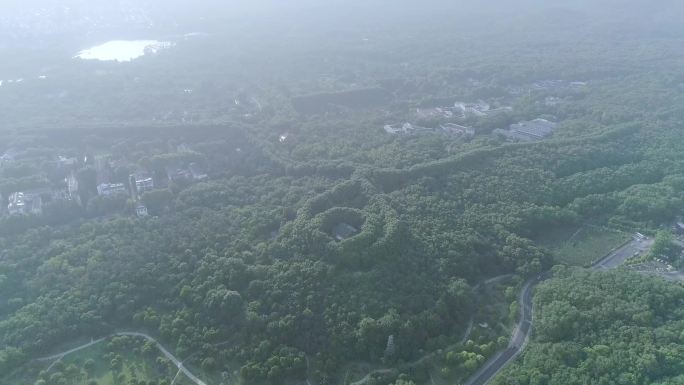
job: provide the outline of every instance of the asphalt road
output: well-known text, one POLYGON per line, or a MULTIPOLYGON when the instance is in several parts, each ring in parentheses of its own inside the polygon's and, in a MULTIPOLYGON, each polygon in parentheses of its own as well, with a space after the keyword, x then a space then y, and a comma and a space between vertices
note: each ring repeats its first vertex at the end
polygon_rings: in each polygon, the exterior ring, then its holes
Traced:
MULTIPOLYGON (((508 347, 491 358, 467 381, 464 385, 485 385, 493 378, 509 363, 522 352, 529 339, 533 323, 533 292, 537 284, 547 279, 551 276, 550 272, 546 272, 526 282, 520 294, 519 302, 521 306, 520 319, 512 335, 508 347)), ((156 340, 147 334, 134 332, 119 332, 66 351, 46 357, 38 358, 37 361, 45 361, 58 360, 67 355, 99 343, 112 336, 130 336, 141 337, 153 342, 162 353, 171 361, 190 379, 197 385, 207 385, 189 371, 183 364, 156 340)), ((593 270, 609 270, 617 267, 636 254, 647 251, 653 244, 652 239, 642 241, 632 241, 615 250, 592 266, 593 270)), ((365 384, 373 373, 390 372, 394 369, 381 369, 369 373, 363 378, 351 385, 360 385, 365 384)), ((487 281, 495 281, 506 276, 500 276, 487 281)))
MULTIPOLYGON (((350 384, 351 385, 365 385, 370 379, 373 374, 385 374, 394 372, 397 369, 389 368, 384 368, 371 371, 359 380, 350 384)), ((512 274, 505 274, 490 278, 477 284, 472 288, 472 292, 477 292, 482 287, 513 276, 512 274)), ((472 332, 474 321, 473 317, 471 317, 468 325, 460 342, 452 346, 461 345, 466 342, 472 332)), ((413 362, 406 365, 411 366, 416 366, 426 361, 433 356, 434 352, 431 352, 413 362)), ((444 349, 449 350, 451 346, 444 349)))
POLYGON ((653 244, 653 240, 649 239, 647 240, 639 241, 633 240, 612 252, 592 266, 592 269, 599 270, 606 270, 613 269, 623 264, 628 259, 632 257, 636 254, 642 253, 650 249, 653 244))
MULTIPOLYGON (((508 347, 491 358, 472 376, 466 381, 464 385, 484 385, 490 382, 500 371, 523 351, 531 333, 533 322, 533 292, 537 284, 549 278, 552 275, 548 271, 526 282, 521 292, 519 302, 521 306, 520 319, 513 333, 508 347)), ((653 244, 652 240, 638 241, 634 240, 613 251, 592 266, 592 270, 610 270, 619 266, 636 253, 642 253, 648 250, 653 244)))
POLYGON ((488 361, 464 384, 468 385, 483 385, 487 383, 521 352, 527 343, 531 331, 533 312, 532 302, 534 289, 538 283, 548 278, 551 273, 544 273, 526 282, 520 295, 519 302, 521 305, 520 319, 512 335, 511 339, 507 348, 497 354, 488 361))

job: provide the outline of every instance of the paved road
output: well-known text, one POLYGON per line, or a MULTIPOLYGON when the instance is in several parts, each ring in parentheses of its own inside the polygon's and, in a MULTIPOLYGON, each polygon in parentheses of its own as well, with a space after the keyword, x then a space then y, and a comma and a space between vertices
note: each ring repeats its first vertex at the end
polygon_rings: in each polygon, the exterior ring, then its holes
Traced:
MULTIPOLYGON (((533 317, 533 291, 537 284, 547 279, 551 276, 550 272, 547 272, 526 282, 521 292, 519 302, 521 306, 521 310, 520 319, 515 329, 508 347, 491 358, 471 378, 466 381, 465 385, 484 385, 490 382, 501 370, 521 353, 528 341, 532 329, 533 317)), ((647 240, 639 241, 633 240, 613 251, 592 266, 592 270, 606 270, 613 269, 619 266, 636 253, 642 253, 648 250, 653 244, 653 240, 647 240)))
MULTIPOLYGON (((359 380, 350 384, 351 385, 365 385, 373 374, 387 374, 397 370, 396 369, 390 368, 384 368, 382 369, 377 369, 370 372, 359 380)), ((505 274, 488 279, 479 283, 472 288, 472 292, 476 292, 484 285, 488 285, 507 278, 513 277, 513 274, 505 274)), ((448 350, 455 346, 461 345, 466 342, 472 332, 474 321, 472 316, 461 340, 456 344, 444 349, 448 350)), ((431 358, 435 352, 431 352, 416 360, 416 361, 406 364, 410 366, 416 366, 431 358)))
MULTIPOLYGON (((533 291, 537 284, 549 278, 551 273, 547 272, 527 281, 522 289, 519 300, 521 307, 520 319, 513 333, 508 347, 491 358, 464 384, 469 385, 485 385, 494 377, 509 363, 521 353, 528 341, 531 332, 533 319, 533 291)), ((170 360, 189 378, 197 385, 207 385, 189 371, 183 364, 156 340, 147 334, 134 332, 119 332, 66 351, 46 357, 38 358, 38 361, 58 360, 70 354, 97 344, 112 336, 132 336, 144 338, 155 343, 159 350, 170 360)), ((636 254, 647 251, 653 244, 652 239, 642 241, 632 241, 615 250, 592 266, 593 270, 609 270, 617 267, 636 254)), ((360 380, 350 385, 364 385, 369 379, 372 374, 390 373, 396 369, 379 369, 369 373, 360 380)), ((508 275, 491 278, 483 283, 490 283, 508 276, 508 275)), ((684 280, 684 276, 679 275, 671 278, 684 280)), ((472 326, 468 326, 465 337, 469 335, 472 326)), ((427 359, 429 355, 418 359, 416 363, 427 359)), ((472 289, 479 289, 479 284, 472 289)), ((307 384, 310 384, 307 378, 307 384)))
POLYGON ((36 359, 38 361, 44 361, 59 360, 68 355, 87 348, 96 344, 102 342, 108 338, 116 336, 125 336, 140 337, 153 342, 162 353, 182 372, 197 385, 207 385, 198 378, 183 365, 182 361, 178 359, 165 348, 154 338, 144 333, 134 332, 119 332, 90 342, 69 350, 49 356, 36 359))
POLYGON ((613 269, 623 264, 628 259, 632 257, 636 254, 642 253, 650 249, 654 241, 650 239, 639 241, 633 240, 630 242, 615 250, 599 261, 592 266, 592 269, 599 270, 606 270, 613 269))
POLYGON ((521 352, 528 341, 532 325, 533 309, 532 305, 533 291, 537 284, 550 276, 550 273, 544 273, 526 282, 520 294, 519 302, 521 306, 520 319, 511 337, 508 347, 487 361, 484 366, 469 379, 465 384, 468 385, 483 385, 489 382, 501 369, 521 352))

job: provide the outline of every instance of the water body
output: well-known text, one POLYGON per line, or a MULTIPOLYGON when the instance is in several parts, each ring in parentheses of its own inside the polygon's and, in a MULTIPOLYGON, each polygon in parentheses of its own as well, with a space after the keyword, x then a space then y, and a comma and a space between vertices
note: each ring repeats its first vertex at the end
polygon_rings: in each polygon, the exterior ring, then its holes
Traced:
POLYGON ((128 62, 148 54, 153 54, 158 52, 163 49, 169 48, 175 45, 175 43, 169 42, 165 42, 154 40, 114 40, 79 52, 75 57, 86 60, 114 61, 121 62, 128 62))

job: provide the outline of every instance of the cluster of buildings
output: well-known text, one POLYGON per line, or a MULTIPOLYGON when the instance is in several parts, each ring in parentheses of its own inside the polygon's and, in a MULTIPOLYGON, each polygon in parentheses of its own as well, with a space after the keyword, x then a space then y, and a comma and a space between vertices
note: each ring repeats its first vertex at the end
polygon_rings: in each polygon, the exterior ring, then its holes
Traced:
POLYGON ((435 128, 424 127, 418 124, 408 122, 404 123, 383 125, 383 128, 386 133, 395 135, 400 134, 406 134, 426 132, 441 132, 449 135, 458 136, 475 136, 475 131, 472 127, 468 127, 460 124, 453 123, 454 119, 462 120, 472 118, 479 118, 505 112, 510 112, 514 108, 507 106, 503 106, 493 107, 490 103, 480 100, 476 102, 455 102, 453 106, 447 107, 417 108, 414 115, 418 120, 422 119, 433 120, 451 121, 452 122, 442 123, 435 128))
POLYGON ((509 112, 513 110, 511 106, 503 106, 494 108, 491 104, 481 100, 474 102, 455 102, 453 106, 428 108, 417 108, 415 114, 418 119, 446 119, 459 118, 482 117, 501 112, 509 112))
POLYGON ((513 86, 507 87, 508 92, 513 95, 521 95, 532 92, 547 91, 565 91, 580 90, 586 87, 590 83, 583 81, 550 80, 541 80, 528 85, 522 86, 513 86))
POLYGON ((208 178, 208 176, 200 166, 193 162, 186 167, 183 167, 179 165, 171 166, 166 166, 165 169, 166 175, 169 181, 175 181, 173 182, 184 181, 190 181, 188 180, 200 181, 204 180, 208 178))
POLYGON ((454 106, 455 107, 446 107, 424 108, 417 108, 415 113, 417 118, 422 119, 450 119, 456 117, 463 117, 460 110, 454 106))
POLYGON ((533 141, 543 139, 553 134, 558 124, 545 119, 538 118, 531 121, 524 121, 511 125, 507 130, 501 129, 494 130, 494 133, 501 135, 510 140, 533 141))
MULTIPOLYGON (((49 162, 48 179, 54 182, 63 181, 62 187, 46 188, 13 192, 4 199, 8 211, 4 211, 4 206, 0 207, 0 214, 19 215, 42 215, 44 200, 49 196, 49 201, 56 200, 72 200, 80 201, 81 197, 78 192, 85 187, 79 185, 78 168, 92 160, 86 157, 81 163, 76 157, 57 156, 54 161, 49 162)), ((142 195, 159 187, 166 187, 165 179, 158 182, 164 186, 157 186, 152 173, 145 171, 134 172, 123 184, 116 176, 114 169, 127 164, 113 164, 103 158, 96 158, 94 163, 96 175, 95 185, 91 186, 96 190, 98 196, 106 197, 127 196, 138 202, 136 208, 136 214, 141 217, 149 215, 147 209, 141 202, 142 195)), ((192 162, 184 165, 165 167, 167 181, 185 182, 206 180, 208 176, 202 167, 196 163, 192 162)), ((3 163, 15 162, 14 152, 8 151, 0 157, 0 167, 3 163)))
POLYGON ((389 125, 385 125, 384 129, 386 133, 395 135, 400 134, 408 134, 426 132, 441 132, 449 135, 458 136, 475 136, 475 131, 472 127, 468 127, 452 123, 445 123, 436 128, 431 128, 423 127, 406 122, 402 124, 389 125))

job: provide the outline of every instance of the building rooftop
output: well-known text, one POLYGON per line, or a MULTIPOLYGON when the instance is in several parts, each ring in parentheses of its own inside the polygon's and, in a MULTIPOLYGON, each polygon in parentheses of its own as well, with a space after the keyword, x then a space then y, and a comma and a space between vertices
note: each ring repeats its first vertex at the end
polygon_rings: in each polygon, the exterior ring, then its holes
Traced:
POLYGON ((332 231, 334 238, 340 241, 350 238, 355 235, 359 233, 358 229, 346 223, 342 222, 334 227, 332 231))
POLYGON ((17 192, 10 194, 8 201, 8 210, 10 215, 25 215, 34 214, 38 215, 42 213, 42 199, 40 195, 21 192, 17 192))
POLYGON ((97 186, 98 194, 101 195, 108 196, 121 193, 126 193, 126 189, 124 184, 120 183, 113 184, 111 183, 102 183, 97 186))
POLYGON ((407 123, 391 125, 386 125, 383 127, 386 132, 390 134, 406 134, 417 131, 428 131, 432 130, 432 129, 411 124, 412 123, 405 122, 407 123))
POLYGON ((518 139, 528 141, 543 139, 553 134, 558 124, 544 119, 536 119, 531 121, 524 121, 511 125, 508 130, 500 130, 502 129, 495 130, 495 133, 501 134, 511 139, 518 139))

